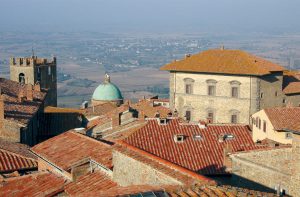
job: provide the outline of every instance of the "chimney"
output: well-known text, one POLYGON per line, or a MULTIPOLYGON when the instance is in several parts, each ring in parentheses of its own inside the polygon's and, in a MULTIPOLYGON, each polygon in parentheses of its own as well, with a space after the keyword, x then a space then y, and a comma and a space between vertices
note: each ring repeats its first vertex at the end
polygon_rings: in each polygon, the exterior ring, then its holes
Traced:
POLYGON ((144 121, 145 119, 145 115, 144 111, 140 110, 138 113, 138 118, 140 121, 144 121))
POLYGON ((185 58, 189 58, 191 55, 192 54, 185 54, 185 58))
POLYGON ((178 111, 175 109, 173 113, 173 117, 178 117, 178 111))
POLYGON ((40 83, 38 82, 36 82, 34 86, 34 91, 38 91, 39 93, 41 90, 40 83))
POLYGON ((0 129, 2 129, 4 125, 4 117, 5 119, 4 114, 4 98, 2 94, 1 89, 0 90, 0 129))
POLYGON ((293 135, 292 148, 292 158, 290 162, 291 166, 291 173, 292 175, 290 181, 290 188, 289 195, 293 196, 297 196, 299 195, 300 181, 300 167, 299 169, 300 163, 300 135, 294 133, 293 135))
POLYGON ((201 129, 205 129, 206 127, 206 122, 202 120, 200 120, 198 125, 199 125, 200 130, 201 129))
POLYGON ((225 169, 226 172, 230 172, 232 168, 232 162, 230 156, 230 155, 233 151, 232 145, 230 144, 226 144, 223 150, 223 154, 224 164, 223 162, 225 169))
POLYGON ((26 96, 28 101, 33 101, 33 88, 32 84, 27 84, 26 90, 27 92, 26 91, 26 96))
POLYGON ((119 126, 120 124, 120 113, 118 112, 114 112, 112 116, 112 128, 115 128, 119 126))
POLYGON ((21 102, 19 103, 23 102, 25 96, 24 93, 24 86, 21 86, 21 88, 19 88, 18 97, 18 102, 21 102))
POLYGON ((160 118, 160 113, 157 111, 156 110, 155 117, 156 118, 160 118))
POLYGON ((220 49, 223 50, 225 49, 224 45, 221 45, 220 49))

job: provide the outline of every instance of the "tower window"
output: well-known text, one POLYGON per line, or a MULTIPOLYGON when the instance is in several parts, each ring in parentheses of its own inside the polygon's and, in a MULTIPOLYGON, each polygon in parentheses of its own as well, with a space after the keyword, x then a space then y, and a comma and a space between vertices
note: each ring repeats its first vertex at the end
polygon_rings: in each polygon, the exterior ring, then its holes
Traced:
POLYGON ((188 94, 193 94, 193 86, 195 81, 193 79, 189 78, 185 78, 184 80, 185 88, 185 93, 188 94))
POLYGON ((266 121, 263 121, 263 131, 266 132, 266 123, 267 125, 266 121))
POLYGON ((19 76, 19 82, 23 84, 25 83, 25 74, 24 73, 20 73, 19 76))

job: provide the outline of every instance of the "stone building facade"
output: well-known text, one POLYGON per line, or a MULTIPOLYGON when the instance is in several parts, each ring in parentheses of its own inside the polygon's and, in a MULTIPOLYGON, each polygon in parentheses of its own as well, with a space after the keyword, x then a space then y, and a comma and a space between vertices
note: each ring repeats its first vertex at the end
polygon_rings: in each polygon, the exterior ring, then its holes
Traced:
POLYGON ((12 57, 10 60, 10 80, 25 84, 30 84, 34 85, 38 83, 42 89, 47 90, 47 97, 45 100, 45 104, 48 106, 57 106, 57 72, 56 74, 57 66, 56 57, 53 57, 51 60, 43 58, 39 58, 34 56, 27 58, 18 58, 12 57))
POLYGON ((293 196, 299 196, 300 180, 300 136, 294 133, 292 147, 286 147, 264 150, 253 151, 235 154, 231 155, 232 163, 232 181, 239 185, 246 185, 255 189, 262 189, 256 186, 259 185, 277 191, 278 194, 285 194, 293 196))
MULTIPOLYGON (((172 110, 178 112, 179 116, 191 121, 205 120, 216 123, 244 123, 248 124, 250 116, 257 111, 264 108, 278 106, 286 106, 286 101, 289 96, 284 94, 283 89, 283 75, 284 68, 266 60, 254 56, 242 51, 221 49, 219 50, 209 50, 192 56, 188 56, 182 60, 173 62, 162 67, 161 69, 170 71, 170 106, 172 110)), ((300 101, 300 95, 297 93, 294 99, 289 99, 293 104, 298 105, 300 101)))

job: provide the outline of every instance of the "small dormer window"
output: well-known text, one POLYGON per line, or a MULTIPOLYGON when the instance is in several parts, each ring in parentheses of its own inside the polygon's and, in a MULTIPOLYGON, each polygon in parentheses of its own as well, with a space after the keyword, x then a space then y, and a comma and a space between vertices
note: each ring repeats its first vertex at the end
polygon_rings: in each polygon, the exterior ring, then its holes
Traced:
POLYGON ((223 138, 225 139, 223 140, 230 140, 234 139, 234 135, 232 134, 225 134, 223 138))
POLYGON ((193 139, 196 140, 202 140, 202 136, 199 134, 197 134, 193 136, 193 139))
POLYGON ((174 135, 174 141, 177 142, 183 142, 185 140, 185 136, 182 134, 178 134, 174 135))
POLYGON ((162 125, 166 125, 167 123, 167 119, 159 119, 159 124, 162 125))

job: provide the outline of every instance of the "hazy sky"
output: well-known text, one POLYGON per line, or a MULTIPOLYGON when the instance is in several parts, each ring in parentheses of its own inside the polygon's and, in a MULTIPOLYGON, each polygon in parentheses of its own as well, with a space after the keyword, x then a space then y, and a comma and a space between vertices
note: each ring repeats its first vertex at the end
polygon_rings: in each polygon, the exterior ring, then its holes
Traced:
POLYGON ((28 31, 76 31, 123 32, 224 32, 234 31, 243 32, 247 31, 256 32, 300 32, 300 0, 105 0, 107 1, 99 0, 0 0, 0 31, 9 31, 13 30, 28 31))

